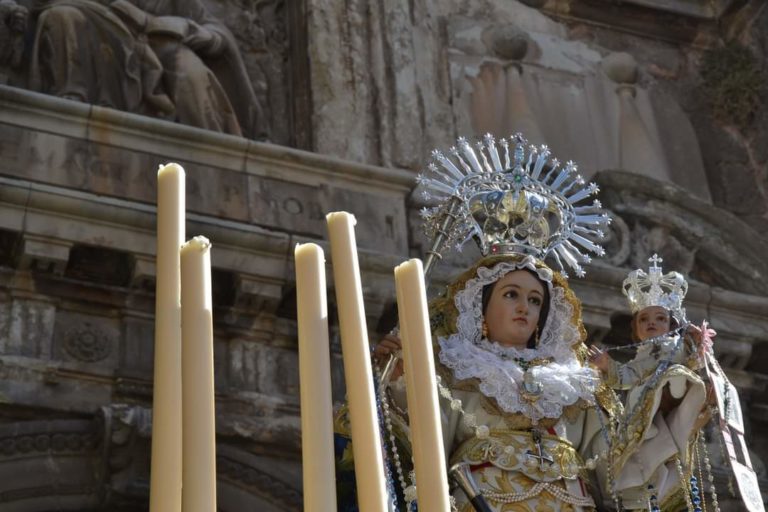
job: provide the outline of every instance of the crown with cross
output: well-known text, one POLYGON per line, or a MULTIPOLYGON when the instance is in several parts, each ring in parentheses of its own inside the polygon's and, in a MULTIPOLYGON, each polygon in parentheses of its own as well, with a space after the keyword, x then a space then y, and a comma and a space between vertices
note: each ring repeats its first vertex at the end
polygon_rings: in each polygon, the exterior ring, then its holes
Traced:
POLYGON ((484 255, 497 254, 527 254, 543 260, 550 255, 564 275, 567 266, 581 278, 584 274, 582 264, 591 262, 590 254, 604 256, 604 249, 594 241, 604 238, 603 228, 611 222, 598 200, 582 204, 599 190, 595 183, 586 184, 573 161, 562 166, 556 158, 552 158, 547 146, 531 147, 519 133, 498 142, 488 133, 473 145, 462 136, 447 154, 434 150, 427 171, 417 178, 426 199, 440 201, 436 207, 422 209, 427 235, 434 240, 439 236, 458 249, 470 239, 475 239, 484 255))
POLYGON ((627 298, 633 314, 647 307, 654 306, 663 307, 671 312, 674 317, 680 321, 685 320, 685 311, 681 304, 687 292, 688 284, 682 275, 677 272, 662 273, 662 268, 658 265, 663 261, 656 253, 648 260, 651 264, 647 273, 640 269, 630 272, 623 283, 623 293, 627 298))

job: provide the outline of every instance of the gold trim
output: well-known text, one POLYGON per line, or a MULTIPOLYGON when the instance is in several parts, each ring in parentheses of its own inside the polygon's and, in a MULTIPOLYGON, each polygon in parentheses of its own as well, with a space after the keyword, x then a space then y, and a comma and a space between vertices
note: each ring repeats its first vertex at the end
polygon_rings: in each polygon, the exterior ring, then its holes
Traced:
POLYGON ((473 465, 489 463, 503 471, 518 472, 537 482, 548 482, 579 477, 586 481, 588 477, 585 471, 583 460, 571 442, 566 439, 545 433, 541 433, 540 440, 542 451, 553 460, 543 471, 542 465, 535 462, 535 458, 525 456, 529 453, 538 454, 538 448, 532 431, 520 430, 492 429, 487 438, 472 437, 461 443, 451 456, 451 464, 459 462, 467 462, 473 465))
MULTIPOLYGON (((666 384, 665 380, 669 377, 682 376, 691 380, 701 380, 699 376, 685 366, 678 364, 674 364, 667 369, 653 388, 646 388, 639 402, 640 405, 633 406, 632 411, 624 411, 628 414, 636 410, 638 411, 625 422, 621 422, 623 429, 617 433, 619 440, 614 443, 613 464, 613 470, 617 472, 621 471, 627 461, 638 449, 644 438, 653 418, 656 409, 654 405, 657 395, 662 392, 662 388, 666 384)), ((687 451, 690 458, 690 450, 687 451)))

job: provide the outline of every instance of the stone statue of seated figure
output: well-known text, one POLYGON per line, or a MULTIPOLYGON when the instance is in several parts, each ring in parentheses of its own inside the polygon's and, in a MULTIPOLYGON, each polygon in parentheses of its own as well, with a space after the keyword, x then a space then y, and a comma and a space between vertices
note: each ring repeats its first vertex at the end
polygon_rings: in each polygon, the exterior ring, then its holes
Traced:
POLYGON ((191 125, 250 138, 265 138, 264 117, 233 35, 221 22, 209 14, 200 0, 47 0, 36 2, 31 9, 36 21, 29 71, 29 88, 45 93, 127 111, 164 118, 191 125))
POLYGON ((21 64, 23 52, 23 37, 27 26, 28 16, 28 12, 27 8, 19 4, 14 0, 0 0, 0 66, 8 66, 11 68, 18 68, 21 64))

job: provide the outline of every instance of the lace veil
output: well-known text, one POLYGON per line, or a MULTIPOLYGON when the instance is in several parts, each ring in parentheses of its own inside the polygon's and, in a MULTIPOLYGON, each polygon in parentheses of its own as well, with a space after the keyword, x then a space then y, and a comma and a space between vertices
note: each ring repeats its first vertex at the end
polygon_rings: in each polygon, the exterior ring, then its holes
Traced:
POLYGON ((478 379, 480 392, 496 401, 503 410, 509 413, 521 413, 535 421, 545 418, 558 418, 562 416, 563 407, 574 404, 580 399, 593 403, 598 378, 593 369, 582 366, 576 352, 582 337, 578 305, 574 305, 564 282, 556 283, 552 270, 528 256, 515 260, 507 259, 489 267, 479 266, 475 276, 467 280, 465 287, 455 293, 454 304, 458 314, 456 318, 456 332, 447 336, 438 336, 440 362, 452 370, 457 380, 478 379), (483 287, 498 280, 510 271, 525 269, 533 271, 548 288, 550 297, 549 312, 537 346, 533 349, 505 347, 482 337, 482 295, 483 287), (520 396, 524 381, 536 384, 542 392, 537 400, 531 400, 520 396), (544 358, 551 360, 548 364, 533 364, 526 372, 523 368, 527 362, 544 358))

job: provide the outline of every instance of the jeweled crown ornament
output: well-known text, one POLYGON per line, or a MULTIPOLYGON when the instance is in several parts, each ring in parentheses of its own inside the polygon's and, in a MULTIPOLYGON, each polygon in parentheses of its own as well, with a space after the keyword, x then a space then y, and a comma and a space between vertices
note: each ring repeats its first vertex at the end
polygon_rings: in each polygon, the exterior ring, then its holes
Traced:
POLYGON ((632 314, 651 306, 659 306, 669 310, 676 319, 681 322, 685 320, 685 311, 682 304, 688 288, 688 283, 680 273, 676 272, 662 273, 662 269, 658 264, 664 261, 655 253, 649 260, 650 264, 647 274, 640 268, 629 273, 622 286, 623 294, 627 297, 632 314))
POLYGON ((564 275, 568 266, 581 278, 585 273, 582 264, 591 262, 590 253, 600 256, 604 255, 604 249, 592 240, 604 239, 603 228, 609 224, 610 218, 602 209, 600 202, 582 203, 600 190, 595 183, 586 184, 573 162, 569 161, 563 166, 551 155, 547 146, 529 146, 521 134, 515 134, 508 140, 504 137, 497 143, 492 135, 487 134, 474 147, 462 136, 446 155, 435 149, 427 172, 418 176, 417 181, 423 188, 426 199, 440 201, 439 205, 421 210, 427 234, 434 240, 439 239, 460 249, 469 239, 475 239, 483 254, 528 254, 542 260, 551 255, 564 275))

